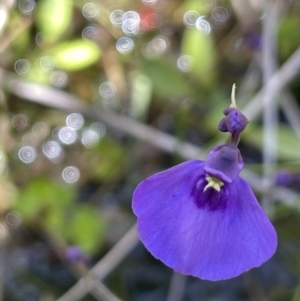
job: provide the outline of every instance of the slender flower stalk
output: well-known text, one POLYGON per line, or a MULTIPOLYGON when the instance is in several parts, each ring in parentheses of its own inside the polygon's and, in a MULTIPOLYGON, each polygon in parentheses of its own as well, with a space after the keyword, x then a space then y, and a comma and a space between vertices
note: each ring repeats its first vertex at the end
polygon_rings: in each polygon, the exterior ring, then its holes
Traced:
POLYGON ((238 176, 244 165, 238 146, 241 132, 245 129, 249 120, 237 109, 235 99, 235 86, 233 86, 231 106, 223 111, 225 117, 219 122, 219 131, 231 133, 231 138, 229 143, 217 146, 212 149, 205 161, 197 160, 190 160, 166 170, 153 175, 141 182, 134 191, 132 205, 133 211, 137 217, 138 231, 141 240, 154 257, 159 259, 168 266, 180 273, 214 281, 227 279, 235 277, 252 268, 259 266, 273 255, 277 246, 277 236, 275 230, 256 199, 248 183, 238 176))

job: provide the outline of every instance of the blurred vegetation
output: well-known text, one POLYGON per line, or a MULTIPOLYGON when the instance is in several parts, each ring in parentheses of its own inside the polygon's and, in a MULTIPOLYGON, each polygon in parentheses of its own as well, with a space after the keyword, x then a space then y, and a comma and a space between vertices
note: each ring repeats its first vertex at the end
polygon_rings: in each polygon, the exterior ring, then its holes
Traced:
MULTIPOLYGON (((196 145, 206 151, 227 136, 217 132, 217 125, 230 101, 231 86, 235 81, 239 93, 236 100, 242 108, 262 86, 263 4, 256 1, 158 0, 133 1, 41 0, 2 0, 0 4, 0 103, 1 107, 0 126, 0 233, 4 295, 2 300, 55 300, 74 283, 78 274, 72 272, 72 266, 80 261, 87 268, 93 265, 119 240, 135 221, 131 208, 131 194, 139 181, 152 173, 184 160, 177 153, 167 154, 150 144, 127 135, 123 128, 110 128, 100 117, 96 121, 86 111, 78 112, 70 106, 66 113, 56 108, 55 91, 66 92, 65 98, 74 97, 82 104, 90 106, 90 112, 102 112, 148 125, 179 139, 196 145), (28 98, 18 87, 18 81, 31 83, 52 89, 41 96, 33 87, 28 98), (80 251, 75 257, 67 251, 75 246, 80 251), (49 101, 40 101, 45 96, 49 101)), ((278 253, 260 269, 229 281, 227 285, 189 279, 184 300, 272 300, 277 301, 298 300, 300 271, 299 254, 299 206, 288 205, 280 197, 272 203, 273 220, 280 238, 278 253)), ((171 275, 169 270, 150 256, 140 245, 106 281, 107 286, 125 300, 165 300, 171 275)), ((300 45, 299 25, 300 1, 273 1, 278 6, 277 27, 277 59, 279 68, 300 45)), ((299 170, 299 138, 291 126, 291 120, 279 109, 277 154, 279 162, 274 171, 284 169, 295 172, 299 170)), ((248 169, 261 176, 263 128, 262 117, 252 121, 242 137, 241 148, 248 169)), ((299 104, 299 81, 295 80, 289 89, 295 103, 299 104)), ((290 189, 299 194, 299 184, 296 180, 290 189)))

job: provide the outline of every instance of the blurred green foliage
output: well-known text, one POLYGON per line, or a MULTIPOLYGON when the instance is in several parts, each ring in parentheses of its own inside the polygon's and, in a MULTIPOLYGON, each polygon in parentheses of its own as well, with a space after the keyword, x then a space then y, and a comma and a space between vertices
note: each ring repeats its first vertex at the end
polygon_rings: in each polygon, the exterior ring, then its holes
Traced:
POLYGON ((300 36, 296 30, 294 29, 300 27, 299 12, 295 12, 292 14, 287 15, 289 16, 284 17, 282 21, 280 22, 278 30, 279 52, 280 57, 282 60, 286 60, 298 47, 300 43, 300 36))
POLYGON ((155 60, 143 59, 143 64, 145 72, 149 77, 152 81, 154 93, 155 93, 162 97, 167 98, 178 97, 186 95, 189 93, 188 85, 182 74, 172 63, 165 59, 153 59, 155 60))
POLYGON ((93 206, 85 205, 81 205, 74 208, 73 212, 69 218, 67 218, 64 224, 64 231, 68 240, 72 242, 75 245, 81 246, 83 250, 89 254, 95 254, 99 249, 102 245, 105 231, 105 223, 99 212, 97 212, 93 206))
POLYGON ((62 70, 71 71, 77 71, 81 69, 86 68, 91 65, 95 64, 100 58, 101 52, 100 48, 94 43, 89 41, 85 41, 81 40, 76 40, 62 43, 57 45, 49 50, 48 50, 46 54, 52 56, 54 60, 56 67, 62 70))
POLYGON ((91 172, 91 176, 102 181, 112 181, 115 179, 120 179, 123 175, 123 171, 126 166, 126 159, 127 157, 122 147, 109 139, 103 139, 99 144, 95 150, 96 156, 95 154, 93 159, 94 163, 91 172))
POLYGON ((216 64, 215 47, 211 36, 200 32, 193 28, 187 28, 183 34, 182 45, 182 53, 188 55, 192 56, 194 66, 191 71, 196 79, 204 86, 208 88, 212 88, 216 83, 215 83, 217 71, 216 64))
POLYGON ((70 28, 73 12, 73 0, 43 0, 37 5, 36 20, 36 25, 38 29, 42 34, 42 43, 48 45, 57 42, 70 28))
POLYGON ((43 227, 48 227, 60 235, 72 244, 81 246, 83 250, 91 254, 96 253, 103 241, 105 223, 99 212, 92 206, 85 204, 75 204, 75 192, 72 187, 62 183, 56 182, 48 178, 39 177, 30 181, 24 188, 20 190, 14 208, 21 214, 23 219, 34 227, 36 225, 43 227))
POLYGON ((16 210, 19 210, 25 220, 31 220, 36 217, 47 217, 48 213, 51 217, 52 210, 57 211, 57 209, 62 212, 69 206, 71 202, 74 197, 74 191, 71 187, 66 185, 62 185, 50 179, 46 178, 39 177, 31 180, 24 188, 20 190, 19 195, 16 202, 16 210))

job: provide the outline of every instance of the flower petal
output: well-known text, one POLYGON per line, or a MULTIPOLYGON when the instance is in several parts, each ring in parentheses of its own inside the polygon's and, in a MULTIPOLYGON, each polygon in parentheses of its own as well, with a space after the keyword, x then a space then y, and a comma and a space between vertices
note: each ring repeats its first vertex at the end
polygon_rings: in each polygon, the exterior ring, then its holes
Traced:
POLYGON ((142 241, 153 256, 157 258, 175 270, 182 273, 213 281, 231 278, 260 265, 274 254, 277 244, 277 238, 275 230, 258 203, 248 183, 240 178, 228 185, 229 193, 228 203, 225 210, 207 210, 197 207, 195 199, 192 192, 199 178, 204 175, 203 162, 198 160, 191 160, 154 175, 140 183, 133 194, 133 210, 138 218, 138 231, 142 241))
POLYGON ((219 146, 213 149, 209 154, 204 164, 204 169, 207 173, 220 179, 228 183, 230 183, 235 180, 238 176, 240 171, 243 166, 243 162, 241 158, 240 152, 237 147, 230 145, 224 144, 226 145, 219 146))

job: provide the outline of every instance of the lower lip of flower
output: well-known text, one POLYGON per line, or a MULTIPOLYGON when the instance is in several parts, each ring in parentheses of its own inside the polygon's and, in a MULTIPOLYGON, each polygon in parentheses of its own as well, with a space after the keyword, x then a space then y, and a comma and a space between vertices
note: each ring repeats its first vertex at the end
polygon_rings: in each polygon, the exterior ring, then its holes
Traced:
MULTIPOLYGON (((176 271, 212 281, 229 279, 260 265, 272 256, 276 250, 277 242, 276 232, 261 208, 247 182, 234 173, 227 172, 230 181, 226 181, 223 171, 229 171, 225 168, 213 169, 211 174, 205 167, 205 162, 197 160, 191 160, 152 176, 140 183, 133 194, 133 209, 138 219, 138 231, 142 241, 150 252, 157 258, 176 271)), ((208 167, 225 166, 220 159, 220 165, 214 164, 215 160, 210 160, 208 167)), ((233 167, 239 171, 242 166, 242 161, 233 167)))

